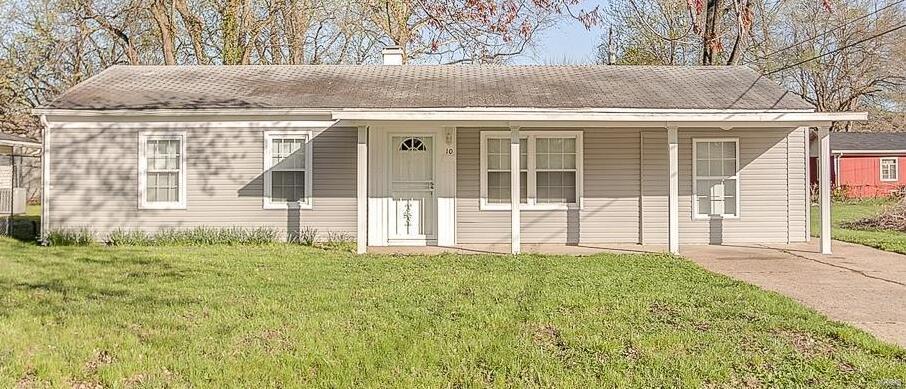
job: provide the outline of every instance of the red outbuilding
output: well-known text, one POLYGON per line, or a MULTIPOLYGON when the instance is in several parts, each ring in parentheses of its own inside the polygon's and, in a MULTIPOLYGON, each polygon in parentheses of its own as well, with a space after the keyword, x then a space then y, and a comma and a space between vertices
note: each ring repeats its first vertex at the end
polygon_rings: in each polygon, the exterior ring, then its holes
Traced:
MULTIPOLYGON (((906 160, 906 133, 850 133, 836 132, 830 134, 831 152, 831 180, 833 188, 842 187, 848 197, 860 198, 882 197, 906 187, 906 176, 903 165, 906 160)), ((812 185, 817 185, 817 144, 813 139, 810 163, 811 181, 812 185)))

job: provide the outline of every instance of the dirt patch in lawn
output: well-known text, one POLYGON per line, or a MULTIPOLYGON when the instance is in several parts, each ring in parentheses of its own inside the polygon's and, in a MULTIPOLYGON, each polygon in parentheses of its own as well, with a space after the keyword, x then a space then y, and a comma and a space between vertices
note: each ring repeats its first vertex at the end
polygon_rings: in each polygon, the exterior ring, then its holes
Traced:
POLYGON ((817 338, 811 334, 793 330, 778 330, 775 333, 793 347, 799 353, 807 356, 826 355, 830 355, 834 353, 834 347, 828 340, 817 338))
POLYGON ((244 346, 236 350, 246 349, 246 347, 253 346, 260 347, 266 354, 273 355, 288 351, 293 348, 293 343, 287 335, 284 328, 268 329, 264 329, 254 334, 250 334, 244 337, 240 343, 244 346))
POLYGON ((95 374, 99 368, 110 364, 114 362, 114 358, 112 354, 105 350, 100 350, 95 352, 91 359, 88 360, 85 364, 85 371, 90 374, 95 374))
POLYGON ((660 302, 655 302, 651 304, 650 303, 648 311, 655 321, 661 323, 671 326, 677 326, 680 320, 677 310, 668 304, 660 302))
POLYGON ((532 332, 532 339, 534 343, 544 348, 561 353, 565 353, 568 349, 568 348, 563 339, 559 330, 554 326, 549 324, 545 324, 536 327, 532 332))

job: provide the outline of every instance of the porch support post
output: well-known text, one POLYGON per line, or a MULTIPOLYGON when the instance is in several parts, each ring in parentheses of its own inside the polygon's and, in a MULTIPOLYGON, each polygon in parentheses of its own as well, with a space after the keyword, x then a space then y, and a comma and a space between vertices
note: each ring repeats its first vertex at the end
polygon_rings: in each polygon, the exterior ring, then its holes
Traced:
POLYGON ((511 184, 511 250, 512 254, 519 254, 521 245, 520 220, 520 158, 520 138, 518 126, 511 126, 510 166, 511 184))
POLYGON ((368 164, 368 128, 361 125, 358 129, 357 158, 357 233, 356 238, 357 248, 356 250, 358 254, 364 254, 367 249, 367 213, 368 193, 367 186, 368 164))
POLYGON ((819 194, 820 216, 820 242, 822 254, 831 254, 831 188, 830 139, 828 126, 821 126, 818 131, 818 136, 820 144, 819 159, 819 194))
POLYGON ((668 244, 669 252, 675 254, 679 254, 678 191, 678 129, 675 125, 667 128, 668 160, 668 179, 669 183, 668 200, 668 244))

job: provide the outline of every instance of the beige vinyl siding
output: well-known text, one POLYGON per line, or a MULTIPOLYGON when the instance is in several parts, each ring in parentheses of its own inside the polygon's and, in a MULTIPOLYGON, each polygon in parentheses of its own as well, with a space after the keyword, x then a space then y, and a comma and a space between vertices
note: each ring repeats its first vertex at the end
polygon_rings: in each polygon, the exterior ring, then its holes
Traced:
POLYGON ((581 212, 581 243, 638 243, 640 239, 640 163, 640 131, 636 129, 599 128, 584 130, 584 200, 581 212))
MULTIPOLYGON (((801 133, 785 129, 759 129, 755 128, 728 131, 680 129, 679 134, 679 234, 681 243, 690 244, 772 243, 804 240, 804 203, 800 194, 804 185, 804 158, 799 150, 804 150, 801 133), (739 138, 739 219, 694 220, 692 216, 692 138, 739 138), (790 158, 802 159, 794 161, 790 158)), ((666 244, 667 219, 666 206, 666 167, 667 161, 665 135, 647 131, 644 138, 645 156, 643 176, 645 197, 643 203, 644 243, 666 244)))
POLYGON ((789 191, 789 230, 789 242, 801 242, 807 239, 806 235, 809 211, 808 206, 809 197, 807 172, 808 166, 808 157, 806 153, 808 128, 800 127, 794 131, 787 137, 788 147, 788 168, 787 172, 789 191))
MULTIPOLYGON (((522 210, 521 215, 521 237, 523 243, 592 243, 639 242, 639 129, 609 129, 588 130, 583 131, 584 155, 584 197, 582 210, 522 210)), ((472 243, 508 243, 510 238, 510 212, 503 210, 479 210, 480 182, 480 132, 506 130, 497 128, 458 128, 457 133, 457 242, 465 244, 472 243)), ((533 131, 529 127, 523 131, 533 131)), ((570 131, 576 129, 563 128, 570 131)))
POLYGON ((264 132, 273 128, 186 128, 187 207, 183 210, 138 210, 138 137, 141 130, 133 128, 99 129, 88 124, 83 128, 70 124, 68 129, 51 129, 49 162, 50 166, 49 228, 89 227, 102 235, 115 228, 154 230, 166 227, 219 226, 270 227, 292 231, 309 225, 323 232, 334 231, 353 234, 356 229, 356 128, 332 128, 313 135, 313 209, 291 210, 262 210, 264 132))
MULTIPOLYGON (((679 131, 679 202, 680 242, 686 244, 762 242, 780 243, 805 240, 805 167, 803 130, 775 129, 705 130, 686 130, 679 131), (692 220, 692 142, 693 138, 738 138, 740 150, 740 219, 692 220)), ((662 129, 593 128, 584 130, 584 203, 581 211, 545 211, 525 210, 521 212, 523 243, 628 243, 665 244, 667 239, 667 159, 666 132, 662 129)), ((480 129, 460 129, 458 133, 457 243, 508 243, 510 238, 510 212, 479 210, 479 155, 480 129)))
MULTIPOLYGON (((476 243, 510 243, 510 213, 506 211, 480 211, 480 129, 474 128, 457 128, 457 172, 456 217, 457 226, 456 231, 456 242, 461 244, 476 243)), ((529 214, 523 213, 522 225, 531 224, 534 220, 528 218, 529 214)), ((528 231, 523 230, 523 242, 529 242, 524 234, 528 231)), ((548 214, 552 214, 557 212, 543 212, 548 214)), ((486 131, 500 130, 495 128, 486 131)), ((555 237, 559 239, 566 237, 555 237)))
MULTIPOLYGON (((457 243, 508 243, 510 239, 510 212, 505 210, 480 210, 480 131, 506 131, 506 129, 494 128, 458 128, 457 133, 457 198, 456 203, 457 243)), ((565 242, 579 243, 579 212, 575 210, 526 210, 521 213, 521 238, 523 243, 565 242)), ((526 127, 525 131, 531 131, 526 127)))
MULTIPOLYGON (((642 198, 640 202, 643 206, 639 213, 642 217, 642 236, 640 240, 643 244, 666 244, 668 233, 668 175, 667 142, 666 130, 644 130, 641 135, 642 160, 640 161, 642 182, 641 187, 642 198)), ((679 158, 684 156, 680 149, 679 158)), ((679 239, 683 240, 682 232, 679 239)))

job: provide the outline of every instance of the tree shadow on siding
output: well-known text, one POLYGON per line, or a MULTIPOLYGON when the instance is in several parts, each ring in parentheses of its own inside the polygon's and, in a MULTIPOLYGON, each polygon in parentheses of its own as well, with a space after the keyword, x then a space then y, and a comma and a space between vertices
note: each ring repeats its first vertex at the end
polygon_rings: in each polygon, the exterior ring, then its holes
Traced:
MULTIPOLYGON (((260 126, 227 128, 193 124, 190 129, 155 123, 167 118, 134 118, 135 122, 148 123, 147 131, 186 131, 187 209, 139 209, 138 166, 138 138, 143 129, 117 124, 51 131, 50 166, 52 185, 48 210, 53 228, 88 229, 96 232, 100 241, 115 228, 153 230, 164 228, 188 228, 198 226, 262 226, 284 228, 292 234, 298 234, 306 214, 325 230, 349 230, 348 223, 333 225, 331 213, 292 209, 282 210, 286 217, 276 216, 281 210, 263 210, 263 132, 279 128, 260 126)), ((313 196, 316 200, 344 198, 355 204, 355 168, 356 132, 347 128, 328 128, 314 137, 313 171, 314 175, 313 196)), ((347 210, 331 199, 328 209, 344 211, 343 220, 355 209, 347 210)), ((217 122, 249 118, 217 117, 217 122)))
MULTIPOLYGON (((298 239, 307 227, 324 230, 318 232, 322 233, 335 232, 346 233, 356 228, 344 225, 341 213, 348 212, 355 213, 356 201, 356 155, 357 133, 354 128, 330 127, 316 134, 311 138, 312 146, 311 166, 305 174, 311 174, 311 193, 312 209, 303 209, 293 203, 304 197, 304 192, 290 194, 284 196, 288 201, 287 209, 261 210, 265 212, 284 212, 286 217, 284 225, 287 239, 298 239), (348 200, 349 208, 337 206, 336 200, 348 200)), ((265 192, 266 175, 275 171, 293 157, 303 158, 301 151, 290 156, 280 164, 258 174, 239 188, 237 192, 239 198, 256 198, 263 207, 265 192)), ((255 149, 260 154, 253 157, 258 166, 263 166, 263 144, 258 144, 255 149)))

